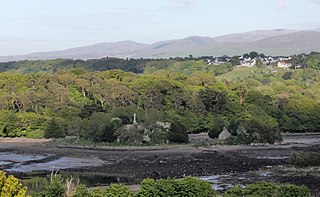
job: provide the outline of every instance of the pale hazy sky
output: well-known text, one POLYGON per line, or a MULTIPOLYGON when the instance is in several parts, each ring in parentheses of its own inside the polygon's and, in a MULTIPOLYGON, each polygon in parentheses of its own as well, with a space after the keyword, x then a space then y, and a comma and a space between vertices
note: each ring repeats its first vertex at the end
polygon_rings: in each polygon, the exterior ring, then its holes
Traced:
POLYGON ((150 43, 162 40, 181 38, 195 35, 212 37, 225 34, 249 31, 260 29, 261 30, 282 28, 297 29, 309 29, 320 28, 320 0, 0 0, 0 56, 7 55, 24 54, 33 52, 57 50, 103 42, 111 42, 125 40, 132 40, 138 42, 150 43))

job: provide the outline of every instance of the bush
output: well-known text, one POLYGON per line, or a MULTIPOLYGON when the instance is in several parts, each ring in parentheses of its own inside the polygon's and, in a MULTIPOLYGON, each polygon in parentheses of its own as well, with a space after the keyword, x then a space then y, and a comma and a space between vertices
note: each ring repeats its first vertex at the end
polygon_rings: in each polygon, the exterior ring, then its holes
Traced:
POLYGON ((0 171, 0 196, 3 197, 24 197, 26 193, 27 189, 26 187, 22 187, 22 185, 18 179, 11 175, 7 176, 6 177, 6 173, 2 171, 0 171))
POLYGON ((320 166, 320 153, 312 152, 303 152, 299 153, 295 153, 290 156, 289 161, 291 164, 303 167, 308 166, 320 166))
POLYGON ((240 197, 245 196, 245 189, 238 186, 235 186, 235 187, 228 189, 223 195, 223 197, 240 197))
POLYGON ((187 197, 191 196, 196 197, 215 197, 216 195, 210 184, 208 182, 192 177, 188 177, 180 180, 166 179, 155 180, 151 179, 145 179, 142 183, 139 191, 136 197, 153 197, 172 196, 187 197))
POLYGON ((77 185, 77 186, 74 193, 73 197, 90 197, 90 192, 87 187, 87 186, 83 184, 81 184, 77 185))
POLYGON ((93 192, 90 193, 90 197, 105 197, 103 190, 102 190, 98 188, 95 189, 91 191, 93 192))
POLYGON ((249 184, 245 189, 246 196, 247 195, 258 196, 269 197, 273 197, 275 196, 277 192, 277 188, 275 184, 266 182, 260 182, 253 184, 249 184))
POLYGON ((63 182, 63 180, 61 176, 52 176, 52 177, 51 181, 49 185, 45 187, 42 193, 44 197, 64 197, 66 189, 62 182, 63 182))
POLYGON ((310 191, 304 186, 300 186, 289 184, 277 184, 265 182, 258 182, 260 183, 250 184, 245 188, 241 188, 237 186, 230 189, 226 191, 223 195, 223 197, 256 197, 260 196, 267 197, 310 197, 311 195, 310 191))
POLYGON ((183 143, 188 143, 188 134, 185 126, 179 123, 172 123, 170 128, 169 131, 167 138, 172 142, 183 143))
POLYGON ((214 117, 210 126, 208 134, 210 138, 217 138, 222 131, 223 131, 223 127, 225 126, 224 120, 220 117, 214 117))
POLYGON ((112 127, 112 126, 107 125, 104 130, 103 133, 100 138, 102 140, 100 141, 107 142, 114 142, 116 140, 115 131, 112 127))
POLYGON ((37 129, 26 133, 26 137, 28 138, 32 138, 39 139, 44 138, 44 131, 42 130, 37 129))
POLYGON ((133 194, 129 188, 123 185, 119 184, 111 184, 111 186, 105 190, 105 196, 108 197, 132 197, 133 195, 133 194))
POLYGON ((144 129, 141 125, 137 124, 128 125, 130 124, 118 128, 117 130, 116 130, 114 135, 117 136, 117 140, 122 143, 130 145, 141 145, 143 141, 143 135, 144 129))
POLYGON ((65 137, 65 133, 62 128, 56 121, 55 119, 51 119, 49 123, 45 129, 44 136, 46 138, 63 138, 65 137))
POLYGON ((304 186, 300 186, 289 184, 283 184, 285 185, 281 185, 278 191, 278 197, 311 197, 311 194, 308 188, 304 186))

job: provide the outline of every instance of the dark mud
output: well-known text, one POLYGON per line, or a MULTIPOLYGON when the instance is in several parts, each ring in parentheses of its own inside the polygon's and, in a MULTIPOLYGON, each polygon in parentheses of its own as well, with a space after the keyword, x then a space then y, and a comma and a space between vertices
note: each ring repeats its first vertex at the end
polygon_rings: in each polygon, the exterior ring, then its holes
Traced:
MULTIPOLYGON (((108 177, 116 182, 124 182, 128 184, 134 184, 138 183, 145 178, 180 178, 186 176, 195 176, 200 177, 218 175, 239 175, 266 169, 271 172, 271 176, 260 175, 265 181, 286 182, 302 185, 306 185, 315 192, 318 192, 320 172, 302 173, 299 170, 287 171, 288 163, 288 158, 292 153, 304 151, 320 151, 320 144, 315 142, 314 138, 318 138, 320 136, 307 136, 308 139, 313 139, 312 143, 303 143, 295 142, 294 139, 302 139, 301 136, 289 136, 290 144, 282 145, 254 146, 219 146, 205 147, 179 146, 153 147, 85 147, 61 146, 52 144, 34 143, 30 144, 26 143, 21 144, 7 143, 0 143, 0 152, 8 152, 18 154, 33 154, 47 157, 36 160, 25 161, 22 165, 30 165, 42 163, 49 163, 64 157, 80 159, 81 158, 85 159, 96 158, 103 161, 102 164, 94 166, 79 166, 61 169, 59 173, 66 174, 77 174, 81 176, 87 175, 99 177, 103 180, 103 177, 108 177)), ((33 176, 44 176, 49 173, 45 171, 40 171, 31 173, 9 172, 21 178, 33 176)), ((100 185, 107 184, 105 180, 105 182, 96 183, 100 185)), ((242 176, 237 178, 241 180, 242 176)))

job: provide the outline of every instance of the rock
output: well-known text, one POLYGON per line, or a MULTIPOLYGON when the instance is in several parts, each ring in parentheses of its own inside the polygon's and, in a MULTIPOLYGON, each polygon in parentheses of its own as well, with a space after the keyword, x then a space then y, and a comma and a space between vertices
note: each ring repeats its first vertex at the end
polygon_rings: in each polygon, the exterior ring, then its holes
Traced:
POLYGON ((149 135, 144 135, 143 138, 143 142, 150 142, 151 139, 150 139, 149 135))
POLYGON ((155 124, 156 127, 164 129, 170 129, 171 125, 171 123, 165 122, 157 121, 155 124))
POLYGON ((219 134, 218 139, 221 140, 225 140, 231 137, 231 135, 229 131, 224 127, 222 132, 219 134))

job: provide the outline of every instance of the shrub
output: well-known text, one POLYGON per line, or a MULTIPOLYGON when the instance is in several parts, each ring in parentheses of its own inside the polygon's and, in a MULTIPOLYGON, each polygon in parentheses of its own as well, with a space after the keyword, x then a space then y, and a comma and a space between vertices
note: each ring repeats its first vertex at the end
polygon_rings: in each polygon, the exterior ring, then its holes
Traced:
POLYGON ((32 138, 39 139, 44 138, 44 131, 42 130, 37 129, 26 133, 26 137, 28 138, 32 138))
POLYGON ((308 188, 304 186, 299 186, 291 184, 283 184, 285 185, 281 185, 278 191, 278 197, 311 197, 311 196, 310 192, 308 188))
POLYGON ((179 123, 172 123, 170 128, 169 131, 167 138, 172 142, 183 143, 188 143, 188 134, 185 126, 179 123))
POLYGON ((44 137, 47 138, 64 138, 65 136, 65 134, 61 126, 57 123, 55 119, 51 119, 48 124, 46 128, 45 127, 44 137))
POLYGON ((95 189, 91 191, 93 192, 90 193, 90 197, 105 197, 103 190, 102 190, 98 188, 95 189))
POLYGON ((133 195, 133 194, 129 188, 123 185, 119 184, 111 184, 111 186, 105 190, 105 196, 108 197, 132 197, 133 195))
POLYGON ((302 152, 300 153, 295 153, 290 156, 289 161, 291 164, 304 167, 305 166, 319 166, 320 164, 320 153, 312 152, 302 152))
POLYGON ((223 195, 223 197, 261 197, 259 196, 268 197, 310 197, 311 195, 310 191, 304 186, 300 186, 289 184, 277 184, 265 182, 259 182, 254 184, 250 184, 245 188, 241 188, 237 186, 230 189, 226 191, 223 195))
POLYGON ((208 182, 192 177, 188 177, 180 180, 166 179, 155 180, 151 179, 145 179, 142 183, 139 191, 136 197, 153 197, 172 196, 187 197, 191 196, 196 197, 215 197, 216 195, 210 184, 208 182))
POLYGON ((87 186, 83 184, 81 184, 77 185, 77 186, 74 193, 73 197, 90 197, 90 192, 87 187, 87 186))
POLYGON ((52 176, 50 184, 44 188, 44 191, 42 192, 44 197, 64 197, 64 196, 66 189, 62 182, 63 182, 63 180, 61 176, 52 176))
POLYGON ((179 194, 179 196, 185 196, 204 197, 211 197, 216 196, 215 193, 212 188, 211 184, 207 182, 194 177, 188 177, 181 180, 177 180, 178 187, 180 191, 178 192, 179 194))
POLYGON ((118 128, 117 130, 116 130, 114 135, 117 136, 117 140, 122 143, 132 145, 138 145, 142 144, 143 139, 143 135, 144 129, 141 125, 137 124, 128 125, 130 124, 118 128))
POLYGON ((245 191, 246 195, 257 196, 270 197, 274 197, 277 192, 277 188, 275 184, 267 182, 260 182, 253 184, 249 184, 245 189, 245 191))
POLYGON ((210 138, 217 138, 222 131, 223 131, 223 127, 225 126, 224 120, 220 117, 214 117, 211 124, 212 124, 208 130, 209 130, 208 134, 210 138))
POLYGON ((115 131, 112 127, 112 126, 107 125, 104 130, 103 133, 100 138, 101 138, 101 141, 106 142, 114 142, 116 140, 115 131))
POLYGON ((3 197, 24 197, 26 193, 27 189, 26 187, 22 187, 22 185, 18 179, 11 175, 7 176, 6 177, 6 173, 2 171, 0 171, 0 196, 3 197))
POLYGON ((223 195, 223 197, 240 197, 245 196, 245 189, 238 186, 236 186, 226 191, 223 195))

